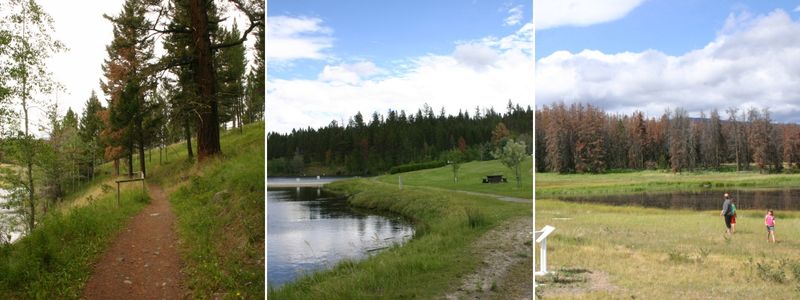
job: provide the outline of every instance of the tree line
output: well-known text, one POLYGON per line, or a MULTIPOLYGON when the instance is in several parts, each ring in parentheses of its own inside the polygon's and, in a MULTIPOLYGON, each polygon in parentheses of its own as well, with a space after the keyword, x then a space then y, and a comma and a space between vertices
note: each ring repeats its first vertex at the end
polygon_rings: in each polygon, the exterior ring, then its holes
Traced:
POLYGON ((244 124, 261 121, 264 116, 264 49, 265 27, 264 2, 243 0, 212 1, 198 0, 126 0, 117 15, 103 15, 113 26, 113 38, 108 43, 99 86, 102 96, 93 90, 80 117, 69 108, 63 116, 54 97, 64 88, 53 80, 46 64, 47 59, 66 49, 63 43, 53 38, 53 21, 40 5, 31 0, 10 0, 0 5, 11 16, 0 21, 0 102, 2 162, 10 165, 3 169, 2 186, 10 193, 10 204, 21 212, 29 230, 35 227, 37 210, 44 212, 78 184, 94 179, 99 163, 114 162, 115 175, 120 175, 122 162, 129 177, 136 170, 146 175, 146 150, 158 149, 160 155, 168 144, 186 140, 188 158, 200 161, 222 153, 219 143, 219 131, 228 127, 241 129, 244 124), (247 17, 247 28, 227 27, 221 23, 230 17, 218 8, 219 4, 229 5, 229 12, 238 12, 247 17), (39 135, 34 135, 32 109, 44 110, 46 118, 39 123, 39 135), (156 55, 154 49, 157 43, 162 44, 166 54, 156 55), (249 38, 255 38, 255 46, 248 50, 244 43, 249 38), (247 51, 256 53, 254 61, 247 62, 247 51), (193 153, 191 137, 195 137, 197 153, 193 153), (134 166, 134 156, 138 156, 138 166, 134 166))
POLYGON ((493 159, 492 153, 500 139, 511 138, 524 142, 529 154, 532 150, 532 132, 533 112, 530 106, 524 108, 509 101, 506 113, 498 113, 492 108, 477 108, 472 112, 459 110, 455 115, 447 115, 443 107, 437 114, 427 103, 413 114, 389 109, 385 116, 375 111, 368 120, 359 112, 343 124, 333 120, 329 125, 316 129, 310 127, 294 129, 289 133, 269 132, 267 138, 268 172, 272 175, 294 175, 307 173, 317 175, 365 175, 385 172, 394 166, 415 162, 424 162, 438 160, 446 161, 453 150, 460 152, 459 161, 493 159))
POLYGON ((690 118, 687 111, 681 107, 665 111, 661 116, 647 118, 640 110, 631 114, 610 114, 591 104, 575 103, 568 106, 562 102, 544 106, 535 113, 536 124, 535 135, 536 148, 535 163, 537 172, 580 173, 602 173, 612 169, 666 169, 676 172, 700 170, 721 170, 725 164, 734 164, 737 171, 755 169, 763 173, 783 171, 786 167, 800 169, 800 125, 775 123, 768 108, 750 108, 743 110, 734 107, 726 109, 722 114, 715 107, 707 115, 703 111, 698 118, 690 118))

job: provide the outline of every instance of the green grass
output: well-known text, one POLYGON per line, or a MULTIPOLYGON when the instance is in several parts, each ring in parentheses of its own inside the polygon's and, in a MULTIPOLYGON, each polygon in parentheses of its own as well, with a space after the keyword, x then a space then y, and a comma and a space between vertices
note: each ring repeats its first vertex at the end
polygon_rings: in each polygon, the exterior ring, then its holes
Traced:
POLYGON ((398 185, 398 176, 402 176, 403 185, 428 186, 454 190, 461 190, 501 195, 528 199, 532 199, 532 166, 531 159, 529 158, 521 163, 521 187, 516 186, 515 178, 512 171, 497 160, 485 161, 475 161, 462 164, 458 171, 458 182, 454 182, 452 169, 450 165, 438 168, 381 176, 377 177, 378 181, 398 185), (508 179, 508 183, 492 184, 482 183, 482 179, 489 175, 501 174, 508 179))
POLYGON ((398 213, 412 220, 415 226, 415 237, 404 245, 392 247, 363 261, 343 261, 330 270, 318 272, 289 283, 276 290, 270 288, 268 295, 270 299, 406 299, 415 298, 426 299, 439 297, 460 283, 460 278, 475 268, 481 260, 470 249, 471 243, 489 229, 511 218, 530 216, 530 204, 503 202, 487 196, 477 196, 458 193, 444 193, 439 189, 405 186, 401 193, 395 185, 364 179, 335 182, 329 185, 330 189, 351 195, 350 204, 358 207, 398 213))
POLYGON ((242 133, 237 130, 226 132, 221 137, 223 157, 215 158, 198 165, 186 159, 185 144, 173 145, 178 149, 171 149, 170 161, 161 165, 155 164, 150 168, 151 180, 155 180, 167 189, 178 220, 178 231, 182 244, 182 255, 187 263, 185 271, 193 297, 201 299, 212 298, 216 293, 228 298, 254 299, 263 297, 265 292, 264 275, 265 262, 264 255, 264 223, 265 219, 264 170, 264 123, 247 125, 242 133))
POLYGON ((723 220, 718 211, 671 210, 570 203, 538 197, 536 203, 536 229, 550 224, 557 229, 548 240, 548 269, 557 271, 555 275, 536 279, 547 282, 537 287, 537 292, 556 298, 633 298, 642 299, 749 298, 756 295, 769 295, 773 298, 784 299, 796 298, 800 290, 800 232, 794 229, 800 227, 800 212, 777 212, 778 221, 776 229, 777 244, 767 244, 762 211, 738 211, 736 234, 731 238, 725 238, 723 220), (586 270, 596 274, 605 274, 612 288, 592 290, 592 282, 570 284, 572 289, 558 295, 546 294, 560 288, 558 282, 570 282, 572 277, 565 270, 586 270))
POLYGON ((77 299, 81 295, 83 287, 92 269, 92 264, 107 247, 120 230, 124 228, 130 216, 134 215, 144 207, 147 199, 138 189, 128 189, 121 194, 121 206, 117 207, 116 192, 107 193, 85 206, 73 209, 65 213, 54 211, 38 224, 34 232, 12 245, 0 245, 0 298, 5 299, 23 298, 38 299, 77 299))
POLYGON ((760 174, 756 172, 690 172, 674 174, 670 172, 658 171, 634 171, 625 173, 599 174, 572 174, 562 175, 554 173, 536 173, 536 193, 537 199, 542 197, 615 194, 649 192, 692 191, 712 189, 719 190, 735 188, 740 189, 755 189, 789 187, 796 187, 800 182, 800 174, 760 174))

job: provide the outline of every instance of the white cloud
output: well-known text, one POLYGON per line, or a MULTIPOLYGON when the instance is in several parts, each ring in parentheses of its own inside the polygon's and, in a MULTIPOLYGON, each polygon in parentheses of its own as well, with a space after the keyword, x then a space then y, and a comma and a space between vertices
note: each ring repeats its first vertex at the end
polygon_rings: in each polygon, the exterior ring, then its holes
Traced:
POLYGON ((800 12, 800 6, 798 6, 794 8, 793 11, 796 12, 800 12))
POLYGON ((290 80, 270 78, 267 84, 267 126, 269 131, 288 132, 293 128, 319 127, 327 125, 333 120, 346 123, 348 118, 360 111, 366 118, 375 111, 385 115, 388 109, 403 110, 410 114, 415 112, 426 103, 438 111, 442 106, 450 113, 457 113, 459 109, 473 111, 475 107, 493 107, 501 112, 509 99, 524 106, 531 103, 533 98, 533 57, 530 50, 532 46, 533 28, 529 23, 512 35, 498 39, 494 38, 458 45, 452 54, 442 55, 431 54, 407 60, 377 78, 367 78, 372 75, 381 73, 379 68, 366 62, 360 64, 329 66, 323 69, 317 80, 290 80), (475 63, 481 66, 477 69, 475 63))
POLYGON ((326 65, 318 77, 319 81, 346 83, 353 84, 361 81, 362 77, 367 77, 385 72, 376 66, 373 62, 366 61, 362 61, 352 64, 330 65, 326 65))
POLYGON ((522 11, 523 6, 522 5, 518 5, 508 9, 508 16, 504 21, 504 25, 507 26, 513 26, 518 25, 521 21, 523 17, 523 9, 522 11))
POLYGON ((477 69, 483 69, 492 65, 498 58, 498 53, 489 46, 481 43, 468 43, 466 44, 458 45, 454 51, 453 56, 458 62, 477 69))
POLYGON ((322 20, 318 18, 304 17, 276 16, 269 16, 267 19, 267 38, 269 45, 266 50, 266 54, 269 60, 284 62, 299 59, 323 59, 328 56, 323 52, 332 46, 333 40, 331 36, 333 30, 322 25, 322 20))
POLYGON ((694 50, 679 56, 671 56, 655 50, 609 54, 591 50, 586 50, 573 54, 563 50, 538 60, 536 79, 537 84, 536 99, 539 106, 563 100, 568 103, 580 101, 593 103, 610 111, 626 113, 639 109, 652 116, 660 115, 668 108, 683 107, 695 115, 713 108, 723 110, 729 107, 771 106, 775 119, 800 121, 800 108, 797 103, 800 98, 800 41, 800 22, 794 21, 781 9, 768 14, 751 18, 739 16, 729 17, 725 26, 736 30, 725 30, 703 48, 694 50))
POLYGON ((566 26, 586 26, 613 21, 622 18, 635 8, 641 4, 645 0, 538 0, 534 2, 534 20, 537 30, 566 26))

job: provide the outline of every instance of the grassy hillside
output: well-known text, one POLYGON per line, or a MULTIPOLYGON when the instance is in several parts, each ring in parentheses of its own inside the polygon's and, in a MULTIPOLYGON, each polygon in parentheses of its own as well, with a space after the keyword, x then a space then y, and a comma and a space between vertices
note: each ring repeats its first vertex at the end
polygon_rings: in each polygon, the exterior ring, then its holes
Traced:
POLYGON ((454 182, 452 167, 448 165, 443 167, 389 175, 379 176, 378 181, 398 185, 398 177, 402 177, 403 185, 430 186, 448 189, 487 193, 522 198, 532 198, 532 163, 530 157, 521 163, 521 187, 517 187, 512 170, 507 167, 497 160, 485 161, 475 161, 462 164, 458 171, 458 182, 454 182), (498 175, 498 173, 508 178, 508 183, 494 184, 482 184, 482 179, 489 175, 498 175))
POLYGON ((399 213, 414 221, 416 233, 413 239, 403 246, 393 247, 363 261, 342 261, 331 270, 316 273, 287 284, 276 290, 269 290, 269 299, 372 299, 376 298, 395 299, 429 299, 440 297, 449 289, 458 284, 463 276, 475 268, 482 261, 470 248, 471 243, 492 227, 512 218, 531 216, 530 204, 505 202, 486 196, 477 196, 460 193, 444 193, 439 189, 407 186, 399 193, 395 185, 366 179, 335 182, 329 185, 330 189, 352 195, 349 201, 354 206, 399 213))
POLYGON ((265 289, 264 282, 265 259, 264 254, 265 200, 264 187, 264 123, 257 123, 245 126, 243 132, 232 130, 221 135, 223 156, 198 164, 194 164, 186 160, 185 144, 174 145, 183 151, 171 152, 170 162, 150 168, 151 179, 160 183, 170 195, 170 199, 178 219, 178 231, 182 244, 182 255, 187 264, 186 270, 188 285, 193 292, 192 297, 201 299, 212 298, 216 295, 228 298, 243 298, 250 299, 263 297, 265 289))
POLYGON ((536 173, 536 191, 537 199, 541 197, 608 194, 647 192, 689 191, 707 189, 723 189, 738 188, 745 189, 768 188, 797 186, 800 182, 800 174, 760 174, 756 172, 703 172, 674 174, 670 172, 658 171, 633 171, 624 173, 600 174, 570 174, 564 175, 553 173, 536 173))
POLYGON ((547 243, 549 269, 557 272, 553 275, 537 278, 537 293, 549 298, 630 299, 693 299, 704 298, 727 299, 751 298, 756 295, 766 295, 778 299, 795 299, 800 288, 800 258, 797 250, 800 246, 800 232, 792 229, 800 227, 800 212, 777 212, 776 236, 779 243, 766 243, 766 230, 763 224, 764 211, 738 211, 737 231, 732 238, 726 238, 724 222, 718 211, 701 212, 686 210, 671 210, 569 203, 537 197, 536 228, 551 224, 557 229, 547 243))
MULTIPOLYGON (((233 131, 222 134, 221 142, 224 156, 199 164, 186 159, 185 143, 170 145, 163 163, 159 163, 158 151, 153 151, 153 157, 148 159, 148 181, 157 181, 169 193, 177 217, 183 257, 187 264, 187 276, 194 298, 212 298, 215 294, 227 297, 261 298, 264 294, 264 124, 259 123, 246 126, 243 132, 233 131)), ((99 167, 96 179, 77 188, 60 205, 44 218, 33 233, 13 245, 0 246, 0 299, 33 298, 78 299, 91 271, 91 265, 126 224, 128 219, 143 208, 146 202, 136 184, 123 186, 122 206, 117 208, 113 177, 113 165, 108 163, 99 167)), ((133 165, 138 168, 138 159, 133 165)))

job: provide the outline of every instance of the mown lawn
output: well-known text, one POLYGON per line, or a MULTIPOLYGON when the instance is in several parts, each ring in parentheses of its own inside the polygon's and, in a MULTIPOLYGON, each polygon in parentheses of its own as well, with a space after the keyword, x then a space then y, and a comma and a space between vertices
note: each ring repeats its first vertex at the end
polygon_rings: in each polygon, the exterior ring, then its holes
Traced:
POLYGON ((521 163, 521 185, 518 187, 512 170, 507 167, 497 160, 485 161, 475 161, 462 164, 458 171, 458 182, 455 183, 451 165, 438 168, 380 176, 376 180, 391 184, 398 185, 399 177, 402 177, 402 184, 407 185, 437 187, 441 188, 494 194, 527 199, 532 199, 533 180, 531 159, 529 158, 521 163), (502 175, 508 179, 508 183, 490 184, 482 183, 482 179, 489 175, 502 175))

